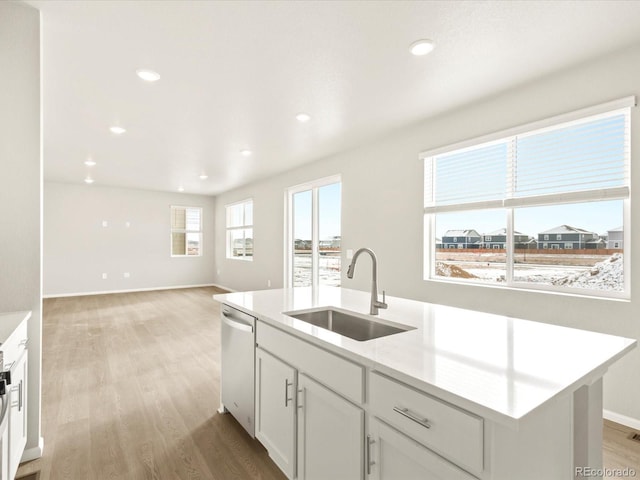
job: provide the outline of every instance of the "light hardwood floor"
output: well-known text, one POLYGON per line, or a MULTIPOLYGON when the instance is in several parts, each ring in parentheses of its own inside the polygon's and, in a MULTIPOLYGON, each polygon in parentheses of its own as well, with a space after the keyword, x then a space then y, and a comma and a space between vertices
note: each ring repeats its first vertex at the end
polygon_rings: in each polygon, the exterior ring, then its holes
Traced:
POLYGON ((283 476, 258 442, 250 439, 230 415, 221 415, 216 412, 219 402, 219 305, 210 297, 219 291, 214 288, 191 289, 50 299, 44 301, 43 324, 43 385, 42 428, 45 441, 44 455, 41 459, 22 464, 18 476, 41 470, 40 480, 160 479, 165 480, 248 479, 283 480, 283 476))
MULTIPOLYGON (((251 440, 231 416, 217 414, 219 391, 219 306, 210 296, 220 291, 213 288, 188 289, 51 299, 44 300, 43 321, 43 386, 42 427, 45 444, 44 457, 24 464, 19 468, 18 477, 39 471, 41 480, 134 480, 143 479, 166 480, 204 480, 285 479, 257 441, 251 440)), ((628 439, 631 430, 612 422, 605 421, 604 464, 610 468, 633 467, 640 478, 640 443, 628 439)))

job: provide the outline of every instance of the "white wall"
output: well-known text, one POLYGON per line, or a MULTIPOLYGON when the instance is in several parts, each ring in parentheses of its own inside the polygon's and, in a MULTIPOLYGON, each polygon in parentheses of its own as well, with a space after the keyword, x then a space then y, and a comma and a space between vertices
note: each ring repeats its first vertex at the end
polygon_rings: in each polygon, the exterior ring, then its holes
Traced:
POLYGON ((214 280, 214 231, 215 197, 161 192, 80 184, 67 184, 46 182, 44 186, 44 296, 211 284, 214 280), (199 257, 170 257, 170 209, 171 205, 203 207, 203 255, 199 257), (107 273, 107 280, 102 280, 102 273, 107 273), (102 221, 107 221, 107 227, 102 226, 102 221), (124 277, 125 272, 130 274, 129 278, 124 277))
MULTIPOLYGON (((423 280, 423 165, 418 159, 419 152, 630 95, 640 95, 640 45, 599 60, 578 66, 396 132, 358 148, 324 159, 264 181, 223 194, 217 198, 216 263, 219 272, 215 282, 236 290, 267 289, 267 280, 272 280, 272 288, 283 285, 284 192, 286 187, 333 174, 342 174, 342 234, 344 250, 367 246, 376 251, 379 259, 379 288, 392 295, 458 306, 636 338, 640 338, 640 281, 636 272, 640 272, 640 222, 640 194, 632 197, 631 253, 632 277, 632 301, 617 301, 481 286, 455 285, 423 280), (254 262, 241 262, 225 259, 224 205, 248 197, 254 198, 254 262)), ((612 368, 605 378, 605 409, 640 420, 640 349, 635 350, 612 368)), ((343 269, 342 286, 368 290, 370 274, 368 262, 362 261, 353 280, 348 280, 343 269)), ((632 164, 640 163, 640 136, 638 128, 632 128, 632 164)), ((640 185, 640 169, 632 168, 632 186, 640 185)), ((640 123, 640 108, 632 112, 632 126, 640 123)))
POLYGON ((0 196, 0 312, 24 310, 32 310, 32 315, 28 326, 29 338, 28 428, 27 455, 34 457, 39 456, 40 432, 41 338, 41 169, 40 90, 40 18, 38 10, 22 3, 12 2, 0 2, 0 168, 2 182, 0 196))

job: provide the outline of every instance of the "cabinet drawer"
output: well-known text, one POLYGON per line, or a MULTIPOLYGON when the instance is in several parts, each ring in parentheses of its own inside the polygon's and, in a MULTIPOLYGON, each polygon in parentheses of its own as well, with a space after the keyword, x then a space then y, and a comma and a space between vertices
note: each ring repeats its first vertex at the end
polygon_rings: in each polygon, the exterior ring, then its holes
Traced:
POLYGON ((364 403, 364 368, 350 361, 322 349, 259 321, 256 330, 256 341, 260 347, 272 353, 289 364, 343 396, 359 404, 364 403))
POLYGON ((27 321, 26 319, 21 322, 6 340, 5 342, 0 345, 0 350, 3 354, 3 360, 4 370, 7 370, 12 363, 17 361, 20 356, 27 346, 27 341, 28 337, 27 332, 27 321))
POLYGON ((479 417, 410 387, 373 372, 370 376, 370 401, 372 413, 402 431, 409 436, 466 469, 473 472, 481 472, 483 468, 483 419, 479 417))

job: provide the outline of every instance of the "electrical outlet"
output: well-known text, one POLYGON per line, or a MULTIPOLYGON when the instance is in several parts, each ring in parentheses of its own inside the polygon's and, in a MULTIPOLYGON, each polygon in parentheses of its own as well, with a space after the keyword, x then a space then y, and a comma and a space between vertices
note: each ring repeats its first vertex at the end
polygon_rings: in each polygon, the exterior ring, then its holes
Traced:
POLYGON ((102 273, 102 279, 104 280, 108 278, 108 277, 107 273, 102 273))
POLYGON ((108 227, 108 222, 105 220, 103 220, 102 223, 102 227, 108 227))
POLYGON ((125 223, 126 228, 129 228, 131 225, 132 224, 128 221, 126 222, 125 223))
POLYGON ((347 249, 346 253, 346 257, 348 260, 352 259, 354 254, 353 253, 353 249, 347 249))
POLYGON ((130 278, 130 273, 128 272, 124 272, 123 276, 125 277, 123 278, 130 278))
POLYGON ((220 275, 221 273, 221 269, 218 268, 217 271, 217 275, 220 275))
POLYGON ((271 280, 267 280, 267 287, 271 287, 271 280))

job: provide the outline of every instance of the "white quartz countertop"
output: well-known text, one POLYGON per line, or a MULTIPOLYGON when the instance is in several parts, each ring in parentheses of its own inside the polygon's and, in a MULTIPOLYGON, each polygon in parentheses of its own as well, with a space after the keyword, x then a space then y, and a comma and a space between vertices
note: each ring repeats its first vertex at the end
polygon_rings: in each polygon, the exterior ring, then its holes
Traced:
POLYGON ((31 317, 32 311, 17 311, 19 312, 0 313, 0 345, 5 343, 8 338, 22 321, 31 317))
POLYGON ((305 288, 280 289, 215 295, 214 299, 254 315, 265 322, 391 376, 499 422, 515 427, 526 415, 557 396, 570 392, 602 376, 608 367, 636 346, 636 340, 469 310, 387 296, 388 309, 380 311, 378 318, 416 327, 412 330, 363 342, 348 338, 283 314, 287 312, 326 306, 332 306, 368 315, 370 293, 335 287, 321 287, 317 289, 305 288))

